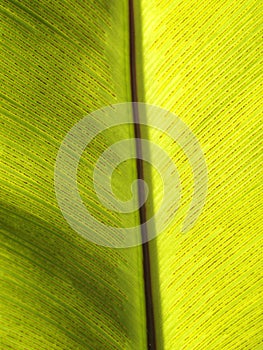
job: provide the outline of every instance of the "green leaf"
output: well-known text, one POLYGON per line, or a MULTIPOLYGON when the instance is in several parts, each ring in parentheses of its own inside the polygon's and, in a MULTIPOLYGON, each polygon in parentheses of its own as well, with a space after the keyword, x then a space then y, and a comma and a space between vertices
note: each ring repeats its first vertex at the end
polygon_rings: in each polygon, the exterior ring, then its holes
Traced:
MULTIPOLYGON (((54 186, 54 168, 60 145, 73 126, 89 113, 109 105, 131 101, 129 10, 128 1, 18 1, 4 0, 1 11, 4 24, 2 34, 3 89, 2 98, 1 243, 1 273, 2 349, 148 349, 143 253, 141 246, 117 249, 97 245, 81 236, 71 228, 63 216, 57 202, 54 186)), ((194 133, 205 155, 209 178, 208 194, 202 214, 187 234, 182 235, 181 230, 193 196, 193 172, 185 151, 168 136, 152 127, 142 128, 142 135, 165 150, 178 169, 182 191, 180 206, 170 225, 149 244, 157 349, 260 349, 262 345, 260 287, 260 231, 262 203, 260 195, 261 184, 262 132, 260 125, 262 94, 260 60, 262 25, 262 6, 259 1, 197 1, 136 0, 134 6, 138 100, 173 112, 194 133)), ((112 144, 124 138, 134 138, 134 130, 131 124, 109 129, 98 136, 82 154, 78 172, 78 186, 83 202, 101 222, 116 227, 130 227, 140 224, 139 213, 121 214, 109 210, 100 203, 93 188, 92 168, 103 151, 112 144)), ((132 159, 118 166, 112 177, 113 192, 124 202, 132 197, 130 186, 137 177, 136 159, 132 159)), ((155 215, 161 200, 162 178, 152 166, 145 164, 145 179, 151 189, 146 204, 148 218, 155 215)))

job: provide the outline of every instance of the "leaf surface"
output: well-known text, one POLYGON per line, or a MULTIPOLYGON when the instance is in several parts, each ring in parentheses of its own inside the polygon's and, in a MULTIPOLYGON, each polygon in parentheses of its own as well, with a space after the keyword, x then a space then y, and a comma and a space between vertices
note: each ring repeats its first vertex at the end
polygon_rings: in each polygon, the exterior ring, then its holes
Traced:
MULTIPOLYGON (((3 75, 1 202, 1 293, 3 349, 147 349, 147 339, 142 250, 140 246, 124 249, 112 249, 96 245, 81 237, 69 226, 58 207, 54 187, 54 168, 58 150, 65 135, 83 116, 107 105, 131 101, 129 49, 129 10, 127 1, 9 1, 2 2, 3 33, 2 47, 3 75)), ((195 134, 204 152, 209 176, 209 188, 204 210, 194 227, 184 236, 180 233, 193 193, 193 173, 185 152, 166 135, 153 128, 144 129, 144 135, 165 150, 177 166, 183 191, 179 209, 169 227, 154 240, 149 243, 156 331, 158 349, 260 349, 262 340, 260 302, 260 231, 262 203, 259 195, 262 182, 260 163, 262 159, 261 98, 262 94, 260 60, 262 29, 262 6, 259 1, 175 1, 135 0, 136 58, 139 101, 159 106, 176 114, 195 134)), ((139 224, 139 212, 119 215, 104 208, 99 202, 92 188, 92 166, 107 146, 123 138, 134 137, 133 125, 108 130, 95 140, 82 156, 78 172, 79 190, 85 205, 93 210, 93 215, 103 222, 123 228, 139 224)), ((123 200, 131 198, 130 185, 136 177, 136 163, 133 159, 121 165, 113 175, 112 183, 115 193, 123 200)), ((147 205, 148 215, 154 215, 161 199, 162 179, 153 168, 146 164, 146 178, 152 186, 147 205)))

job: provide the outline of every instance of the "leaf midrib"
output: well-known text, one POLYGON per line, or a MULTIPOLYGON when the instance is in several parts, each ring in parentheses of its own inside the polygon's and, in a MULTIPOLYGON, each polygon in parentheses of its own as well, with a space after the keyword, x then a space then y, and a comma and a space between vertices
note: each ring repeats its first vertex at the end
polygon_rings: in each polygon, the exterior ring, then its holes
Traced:
MULTIPOLYGON (((148 229, 146 224, 147 218, 147 210, 145 202, 145 194, 144 181, 141 181, 138 186, 138 197, 139 203, 144 203, 139 209, 140 225, 142 244, 143 271, 144 285, 144 291, 146 318, 147 346, 149 350, 157 350, 154 313, 153 292, 151 271, 150 252, 148 240, 148 229)), ((133 119, 134 133, 136 145, 136 162, 137 178, 141 180, 145 179, 144 173, 143 160, 141 159, 142 153, 140 118, 137 102, 139 102, 138 95, 138 86, 139 82, 137 79, 137 71, 136 50, 138 47, 136 44, 136 36, 135 21, 134 2, 133 0, 129 0, 129 32, 130 76, 131 96, 133 104, 132 110, 133 112, 133 119)))

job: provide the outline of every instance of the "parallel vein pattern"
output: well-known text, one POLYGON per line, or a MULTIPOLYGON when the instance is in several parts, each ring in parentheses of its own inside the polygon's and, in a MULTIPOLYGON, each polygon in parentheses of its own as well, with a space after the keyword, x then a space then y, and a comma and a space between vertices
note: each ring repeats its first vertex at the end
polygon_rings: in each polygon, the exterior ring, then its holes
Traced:
MULTIPOLYGON (((243 349, 262 349, 262 306, 260 256, 262 248, 262 201, 260 195, 262 188, 262 97, 262 2, 256 1, 146 1, 142 2, 144 58, 144 74, 146 102, 156 104, 174 112, 188 124, 199 140, 205 153, 209 174, 209 193, 204 211, 195 227, 185 236, 181 236, 180 227, 187 211, 192 192, 192 173, 186 157, 182 150, 158 132, 152 131, 149 137, 167 151, 176 163, 184 190, 180 208, 173 225, 162 235, 158 236, 157 242, 161 289, 162 317, 160 324, 163 328, 165 349, 243 349)), ((159 180, 154 178, 154 200, 159 201, 159 180)))
MULTIPOLYGON (((3 104, 1 121, 3 125, 1 139, 2 145, 1 194, 1 311, 3 318, 1 325, 1 341, 4 349, 124 349, 144 348, 146 343, 144 303, 141 299, 143 289, 141 251, 136 248, 125 251, 106 249, 87 242, 70 229, 58 208, 53 187, 54 165, 59 146, 64 136, 74 124, 91 111, 110 104, 130 100, 127 54, 128 50, 127 7, 124 2, 90 1, 3 1, 1 10, 4 23, 2 36, 3 42, 2 58, 3 64, 3 104)), ((85 172, 80 166, 80 189, 84 200, 98 212, 94 205, 95 200, 86 184, 87 170, 104 145, 102 137, 84 157, 85 172)), ((120 224, 120 218, 99 209, 99 215, 111 224, 120 224)), ((115 141, 114 134, 108 133, 106 142, 115 141)), ((124 178, 120 179, 120 186, 124 185, 124 178)), ((131 176, 136 167, 130 169, 131 176)))
MULTIPOLYGON (((58 148, 67 131, 87 113, 112 103, 131 101, 129 64, 128 1, 56 1, 2 0, 1 11, 4 24, 2 38, 3 91, 2 95, 1 208, 1 303, 3 318, 1 333, 4 349, 108 349, 143 350, 147 348, 144 292, 141 249, 111 250, 96 246, 84 240, 69 228, 58 208, 53 187, 54 164, 58 148)), ((193 190, 192 172, 184 152, 167 137, 155 130, 148 130, 149 139, 160 145, 177 164, 183 190, 180 207, 172 225, 150 245, 151 257, 158 265, 160 283, 161 318, 156 320, 156 331, 163 335, 164 350, 262 349, 262 291, 260 257, 262 245, 262 201, 260 194, 262 187, 262 84, 262 3, 256 0, 227 1, 133 0, 141 8, 143 61, 138 63, 143 69, 145 102, 163 107, 175 113, 192 129, 204 150, 209 172, 209 192, 205 209, 196 226, 184 237, 179 231, 187 211, 193 190)), ((124 222, 118 215, 99 208, 87 181, 91 165, 106 144, 121 136, 118 132, 109 132, 94 143, 92 150, 87 150, 79 171, 80 190, 84 202, 94 208, 94 214, 115 226, 138 221, 138 214, 124 222)), ((160 179, 153 171, 152 178, 154 204, 161 202, 160 179)), ((130 165, 129 179, 136 175, 135 163, 130 165)), ((119 186, 126 186, 127 179, 119 176, 119 186)), ((140 23, 136 16, 135 25, 140 23)))

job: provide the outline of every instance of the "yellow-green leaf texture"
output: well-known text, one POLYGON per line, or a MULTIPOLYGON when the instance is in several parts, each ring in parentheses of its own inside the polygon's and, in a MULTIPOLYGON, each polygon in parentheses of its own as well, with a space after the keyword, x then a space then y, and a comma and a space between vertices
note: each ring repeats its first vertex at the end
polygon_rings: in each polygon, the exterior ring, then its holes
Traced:
MULTIPOLYGON (((62 140, 73 125, 90 112, 111 104, 130 101, 128 0, 15 1, 5 0, 1 3, 2 31, 2 51, 1 176, 1 345, 3 349, 28 350, 108 349, 147 350, 141 247, 114 249, 98 246, 84 239, 71 229, 60 212, 54 190, 54 167, 57 153, 62 140)), ((209 176, 209 188, 205 207, 195 226, 185 236, 179 231, 188 209, 193 188, 191 168, 183 151, 167 137, 154 130, 148 129, 148 137, 167 151, 176 164, 182 181, 183 195, 180 208, 170 227, 150 244, 153 273, 153 280, 158 346, 166 350, 262 349, 262 293, 260 253, 262 246, 262 169, 262 1, 222 1, 136 0, 137 57, 140 100, 169 110, 181 118, 195 134, 204 152, 209 176)), ((98 206, 84 173, 100 154, 105 144, 117 141, 116 132, 110 132, 95 142, 91 150, 84 155, 79 172, 80 190, 86 204, 94 207, 94 215, 114 225, 138 223, 138 212, 131 216, 117 216, 98 206)), ((135 161, 128 164, 128 179, 117 175, 118 186, 124 195, 136 175, 135 161)), ((153 202, 157 204, 160 190, 160 177, 151 177, 153 202)), ((132 136, 132 129, 123 131, 132 136)))

